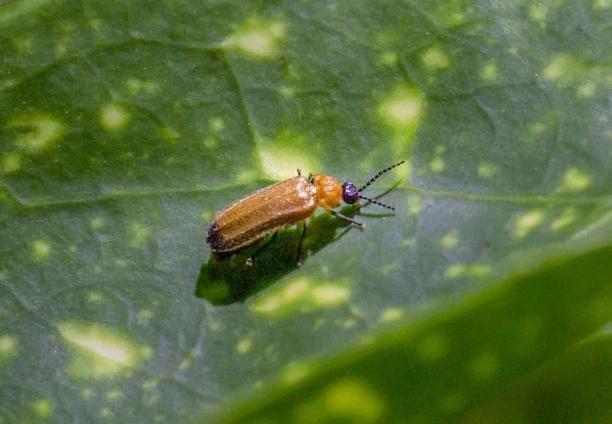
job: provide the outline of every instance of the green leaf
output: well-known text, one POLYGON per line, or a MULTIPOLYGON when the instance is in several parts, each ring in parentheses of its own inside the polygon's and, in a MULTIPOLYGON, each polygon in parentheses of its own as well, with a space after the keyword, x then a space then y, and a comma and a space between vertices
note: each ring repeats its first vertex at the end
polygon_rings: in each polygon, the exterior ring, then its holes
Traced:
POLYGON ((612 338, 609 333, 594 337, 576 346, 555 360, 518 381, 496 394, 489 400, 465 415, 465 422, 501 421, 508 422, 557 422, 561 421, 572 422, 609 422, 612 418, 610 406, 612 402, 612 389, 609 383, 612 378, 612 338))
MULTIPOLYGON (((234 410, 225 422, 441 422, 455 419, 469 407, 486 398, 492 389, 501 387, 592 332, 612 318, 612 270, 609 266, 612 256, 612 244, 568 259, 560 259, 536 268, 533 272, 513 277, 494 288, 469 298, 465 303, 418 321, 368 342, 364 347, 346 353, 304 375, 298 383, 285 384, 267 396, 256 396, 250 405, 234 410)), ((541 395, 541 379, 531 379, 531 393, 541 395)), ((564 382, 559 382, 560 390, 569 390, 564 382)), ((498 421, 485 414, 486 420, 493 422, 498 421)), ((507 398, 499 396, 496 402, 503 402, 507 398)), ((504 420, 507 415, 500 413, 499 419, 504 420)), ((548 380, 556 375, 549 371, 548 380)))
POLYGON ((415 319, 415 311, 427 308, 441 314, 468 294, 486 289, 524 265, 506 259, 534 249, 552 260, 560 254, 549 247, 575 239, 588 244, 610 230, 612 195, 609 102, 612 10, 607 0, 576 4, 571 2, 415 1, 360 2, 112 1, 11 0, 0 3, 0 390, 0 421, 186 421, 212 414, 241 395, 260 390, 279 375, 298 375, 311 360, 323 361, 393 325, 415 319), (234 256, 225 270, 212 267, 204 234, 216 211, 262 186, 295 175, 295 168, 363 183, 380 169, 406 157, 411 163, 367 189, 374 196, 400 183, 382 199, 398 208, 394 217, 371 205, 363 208, 365 230, 348 227, 319 212, 308 224, 302 267, 294 262, 299 229, 286 229, 249 271, 240 265, 249 252, 234 256))

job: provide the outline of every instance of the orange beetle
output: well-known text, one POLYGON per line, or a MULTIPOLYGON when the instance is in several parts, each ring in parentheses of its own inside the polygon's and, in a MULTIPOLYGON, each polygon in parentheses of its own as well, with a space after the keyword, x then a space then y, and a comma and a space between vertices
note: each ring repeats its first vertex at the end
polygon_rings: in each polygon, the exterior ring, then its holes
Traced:
POLYGON ((382 175, 405 162, 405 159, 379 172, 360 188, 348 181, 341 185, 335 177, 326 175, 310 175, 304 178, 299 170, 297 176, 271 186, 263 188, 244 198, 237 201, 218 213, 208 228, 206 240, 214 253, 230 253, 252 244, 270 234, 306 219, 319 207, 323 208, 338 217, 359 226, 364 224, 335 210, 342 202, 353 205, 360 198, 394 211, 394 208, 362 195, 361 192, 382 175))

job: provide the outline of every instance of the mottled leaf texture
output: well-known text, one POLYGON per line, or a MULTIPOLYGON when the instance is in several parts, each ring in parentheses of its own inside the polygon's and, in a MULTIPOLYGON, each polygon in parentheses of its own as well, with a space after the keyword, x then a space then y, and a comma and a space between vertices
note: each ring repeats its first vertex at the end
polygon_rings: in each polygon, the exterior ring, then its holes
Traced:
MULTIPOLYGON (((551 359, 550 369, 563 366, 571 356, 604 349, 597 343, 564 349, 605 324, 609 298, 596 296, 607 270, 599 261, 612 237, 612 110, 612 5, 609 0, 413 1, 129 1, 7 0, 0 3, 0 422, 152 422, 214 420, 224 411, 265 411, 271 381, 309 379, 311 386, 275 386, 279 414, 296 404, 307 405, 291 420, 327 419, 325 409, 312 407, 327 393, 343 401, 366 398, 384 376, 408 375, 417 362, 388 360, 362 380, 345 380, 336 392, 315 392, 320 371, 309 371, 314 361, 325 370, 353 366, 365 340, 375 341, 371 352, 411 339, 410 332, 443 325, 447 339, 432 339, 429 353, 446 355, 436 379, 419 372, 411 380, 429 382, 427 388, 395 387, 388 396, 416 396, 414 413, 425 420, 463 412, 479 417, 495 409, 500 398, 484 398, 515 386, 521 393, 508 408, 530 414, 538 387, 529 376, 539 374, 554 388, 598 374, 589 364, 556 380, 552 371, 533 369, 551 359), (362 231, 319 211, 308 223, 299 267, 297 253, 302 227, 287 229, 246 268, 243 264, 255 248, 215 264, 205 243, 205 230, 218 210, 258 188, 301 172, 325 173, 361 185, 378 170, 404 159, 408 160, 365 191, 396 207, 396 215, 374 205, 342 210, 367 222, 362 231), (456 350, 443 342, 461 337, 468 311, 512 305, 532 293, 527 306, 472 323, 470 335, 491 334, 514 343, 474 364, 484 383, 454 380, 468 350, 456 350), (555 339, 523 357, 515 356, 532 338, 552 334, 549 320, 559 312, 555 339), (568 305, 572 293, 597 303, 590 321, 568 305), (533 322, 520 320, 524 333, 511 333, 507 326, 522 310, 538 312, 533 322), (439 383, 449 397, 429 404, 439 383), (566 270, 567 277, 551 278, 556 266, 566 270), (262 404, 237 405, 254 397, 263 397, 262 404), (516 293, 501 288, 523 281, 516 293), (527 251, 534 263, 522 262, 527 251), (394 328, 397 336, 380 335, 394 328)), ((374 397, 364 418, 375 421, 391 412, 374 397)), ((588 400, 578 400, 570 416, 588 419, 588 400)), ((558 389, 559 400, 572 392, 558 389)))

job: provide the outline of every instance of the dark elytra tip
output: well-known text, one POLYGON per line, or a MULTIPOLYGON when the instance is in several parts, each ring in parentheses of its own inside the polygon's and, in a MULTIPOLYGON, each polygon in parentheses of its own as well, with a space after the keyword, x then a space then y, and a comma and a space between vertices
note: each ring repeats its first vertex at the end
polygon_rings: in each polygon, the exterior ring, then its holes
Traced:
POLYGON ((347 180, 342 186, 342 197, 344 202, 348 204, 352 204, 356 202, 359 197, 359 192, 357 186, 353 183, 347 180))

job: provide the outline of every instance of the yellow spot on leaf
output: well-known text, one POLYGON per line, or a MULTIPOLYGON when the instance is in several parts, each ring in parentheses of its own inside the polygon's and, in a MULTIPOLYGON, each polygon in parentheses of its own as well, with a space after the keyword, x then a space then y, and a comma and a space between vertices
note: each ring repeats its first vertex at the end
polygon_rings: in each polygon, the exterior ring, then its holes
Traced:
POLYGON ((348 299, 350 294, 349 290, 345 287, 338 286, 332 285, 327 285, 323 286, 314 287, 312 291, 312 296, 314 301, 317 305, 328 306, 340 304, 346 302, 348 299))
POLYGON ((98 230, 104 227, 105 223, 103 218, 98 216, 99 217, 95 217, 90 220, 90 224, 92 228, 98 230))
POLYGON ((175 144, 179 141, 180 135, 177 130, 171 127, 167 126, 164 126, 159 129, 161 138, 165 140, 171 144, 175 144))
POLYGON ((46 114, 34 114, 20 117, 10 121, 7 128, 26 129, 26 132, 17 137, 17 144, 30 153, 39 153, 49 149, 64 135, 64 125, 59 121, 50 115, 46 114))
POLYGON ((311 143, 302 135, 295 134, 288 130, 283 130, 273 139, 266 138, 259 136, 256 137, 256 143, 263 170, 271 179, 283 180, 297 175, 296 170, 301 169, 306 175, 310 172, 316 173, 319 169, 318 161, 312 155, 311 143))
POLYGON ((301 277, 288 283, 283 287, 274 292, 260 298, 252 305, 251 310, 257 313, 264 314, 286 313, 296 308, 331 307, 346 303, 350 296, 350 290, 342 285, 329 283, 322 285, 316 285, 310 280, 305 277, 301 277))
POLYGON ((448 68, 450 65, 450 59, 446 53, 440 48, 436 46, 430 48, 424 53, 422 57, 422 61, 426 68, 430 70, 436 70, 448 68))
POLYGON ((345 377, 331 384, 326 388, 314 399, 301 404, 295 411, 298 423, 325 422, 377 423, 381 421, 386 409, 385 401, 381 394, 372 387, 366 381, 356 377, 345 377))
POLYGON ((528 15, 531 20, 541 25, 545 24, 548 13, 548 8, 545 4, 541 3, 535 3, 530 5, 528 11, 528 15))
POLYGON ((285 36, 286 32, 286 28, 284 24, 278 21, 266 21, 256 18, 252 18, 245 23, 233 34, 223 42, 223 46, 226 48, 239 50, 255 58, 270 58, 275 56, 278 52, 278 46, 285 36))
POLYGON ((115 331, 98 324, 94 324, 71 321, 65 321, 58 325, 59 333, 73 349, 74 353, 73 362, 71 366, 71 374, 76 377, 85 378, 99 378, 110 377, 121 372, 126 372, 135 367, 142 358, 139 346, 124 336, 115 331))
POLYGON ((435 157, 430 161, 429 166, 431 171, 436 173, 441 172, 445 169, 445 161, 440 157, 435 157))
POLYGON ((563 177, 561 184, 558 189, 560 191, 579 191, 583 190, 587 188, 591 185, 592 181, 591 176, 584 171, 577 168, 574 167, 567 169, 563 177))
POLYGON ((218 133, 225 129, 225 123, 223 119, 219 117, 214 117, 216 118, 211 118, 208 123, 208 125, 211 131, 215 133, 218 133))
POLYGON ((392 308, 388 308, 384 310, 380 316, 380 321, 383 322, 390 322, 397 321, 403 318, 405 314, 404 310, 400 308, 394 307, 392 308))
POLYGON ((4 362, 12 358, 17 354, 18 346, 16 338, 10 335, 2 335, 0 338, 0 366, 4 362))
POLYGON ((112 131, 116 131, 123 128, 129 122, 130 118, 130 114, 125 107, 119 104, 115 103, 108 103, 101 108, 99 117, 99 121, 102 126, 105 130, 112 131))
POLYGON ((383 101, 378 109, 380 115, 387 124, 394 129, 399 130, 405 130, 410 129, 418 123, 421 113, 423 105, 423 101, 422 94, 414 88, 410 87, 398 87, 383 101))
POLYGON ((43 418, 49 418, 52 413, 52 407, 51 402, 47 399, 40 399, 31 403, 31 407, 33 411, 38 417, 43 418))
POLYGON ((488 82, 492 82, 498 79, 498 68, 497 64, 493 62, 488 62, 482 69, 480 74, 483 81, 488 82))
POLYGON ((517 218, 515 222, 514 233, 515 237, 520 238, 524 237, 535 230, 542 222, 545 214, 542 210, 537 209, 525 213, 517 218))
POLYGON ((115 389, 106 393, 106 399, 110 401, 121 399, 123 396, 123 392, 117 389, 115 389))
POLYGON ((499 172, 499 168, 496 164, 489 162, 482 162, 478 165, 478 169, 477 171, 479 176, 483 178, 490 178, 498 174, 499 172))
POLYGON ((386 51, 381 54, 380 60, 383 65, 388 66, 392 66, 396 64, 398 59, 397 54, 394 52, 390 51, 386 51))
POLYGON ((592 81, 587 81, 578 86, 577 91, 578 97, 583 98, 591 98, 595 94, 597 87, 597 85, 592 81))
POLYGON ((301 362, 294 362, 289 363, 281 373, 281 378, 284 383, 289 384, 294 384, 302 380, 307 376, 310 369, 309 365, 305 363, 301 362))
POLYGON ((440 245, 445 249, 451 249, 457 246, 459 240, 458 239, 458 234, 456 230, 452 230, 443 237, 440 241, 440 245))
POLYGON ((152 310, 150 309, 143 309, 138 312, 138 316, 139 320, 143 321, 150 320, 153 316, 154 315, 152 310))
POLYGON ((33 255, 35 259, 40 261, 46 259, 50 255, 51 251, 51 246, 49 242, 45 240, 37 240, 33 242, 32 247, 33 255))
POLYGON ((576 209, 571 207, 563 210, 563 211, 559 217, 552 221, 550 226, 552 230, 557 231, 561 230, 565 228, 574 223, 578 219, 578 215, 576 209))
POLYGON ((472 364, 472 371, 476 379, 480 380, 484 380, 489 379, 494 376, 498 369, 499 365, 497 358, 493 354, 489 352, 483 352, 477 356, 474 360, 472 364))
POLYGON ((21 169, 22 163, 22 157, 20 153, 16 152, 12 152, 5 155, 2 160, 2 172, 5 174, 9 174, 17 171, 21 169))
POLYGON ((250 337, 246 337, 242 339, 236 344, 235 350, 240 354, 244 354, 248 352, 252 349, 253 345, 253 341, 250 337))
POLYGON ((439 334, 432 334, 423 339, 417 346, 417 353, 422 360, 426 362, 434 362, 443 358, 447 355, 449 347, 449 342, 447 338, 439 334))
POLYGON ((295 305, 309 290, 309 286, 313 283, 309 280, 304 277, 288 282, 283 288, 282 288, 273 293, 261 296, 254 302, 251 308, 254 312, 266 314, 269 313, 273 313, 285 308, 295 305))
POLYGON ((130 243, 131 246, 135 248, 139 248, 149 239, 150 235, 150 230, 143 224, 135 222, 130 225, 130 230, 132 237, 130 243))

